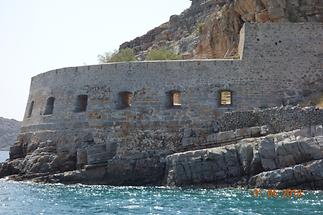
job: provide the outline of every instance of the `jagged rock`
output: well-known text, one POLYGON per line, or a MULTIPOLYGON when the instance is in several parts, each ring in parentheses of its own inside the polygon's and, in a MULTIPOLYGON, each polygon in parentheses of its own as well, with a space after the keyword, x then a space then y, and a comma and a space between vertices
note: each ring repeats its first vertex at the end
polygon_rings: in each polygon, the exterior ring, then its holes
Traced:
POLYGON ((319 0, 222 0, 193 0, 191 7, 184 11, 183 14, 171 16, 169 21, 150 31, 146 34, 131 41, 122 44, 119 48, 133 48, 139 59, 143 59, 147 51, 154 48, 166 48, 182 54, 184 59, 191 58, 211 58, 238 57, 237 54, 240 30, 244 22, 323 22, 323 3, 319 0))
MULTIPOLYGON (((323 170, 321 162, 323 158, 322 136, 312 137, 294 136, 302 132, 298 130, 295 131, 269 135, 265 137, 244 139, 240 141, 235 145, 178 153, 166 157, 166 172, 165 183, 169 185, 210 184, 226 183, 231 184, 245 177, 251 177, 250 182, 250 186, 258 186, 262 185, 266 187, 274 187, 281 188, 291 186, 303 185, 305 182, 314 184, 318 181, 322 180, 323 170), (313 173, 313 177, 309 176, 313 173)), ((315 134, 320 134, 319 125, 318 127, 315 134)), ((316 185, 313 187, 320 187, 316 185)))
POLYGON ((248 139, 246 140, 241 141, 239 145, 237 145, 237 151, 242 168, 244 172, 244 174, 249 175, 251 172, 251 166, 255 166, 251 164, 253 160, 254 156, 254 144, 251 144, 253 143, 248 139))
POLYGON ((167 157, 166 160, 167 165, 166 168, 169 173, 170 171, 170 177, 165 178, 168 185, 185 185, 194 184, 207 183, 224 180, 229 176, 232 177, 236 177, 240 176, 241 171, 238 165, 236 154, 234 148, 229 149, 223 148, 214 149, 206 150, 201 150, 182 153, 175 154, 167 157))
POLYGON ((275 152, 275 144, 273 140, 273 139, 268 138, 264 138, 260 143, 259 147, 259 151, 262 167, 265 170, 269 170, 276 169, 277 167, 275 160, 276 155, 275 152))
POLYGON ((11 162, 0 163, 0 178, 1 178, 12 175, 17 174, 20 172, 19 167, 19 162, 20 161, 16 160, 11 162))
POLYGON ((249 185, 253 187, 270 188, 276 188, 280 189, 298 187, 308 189, 323 189, 323 159, 314 161, 285 168, 261 173, 250 178, 249 185))

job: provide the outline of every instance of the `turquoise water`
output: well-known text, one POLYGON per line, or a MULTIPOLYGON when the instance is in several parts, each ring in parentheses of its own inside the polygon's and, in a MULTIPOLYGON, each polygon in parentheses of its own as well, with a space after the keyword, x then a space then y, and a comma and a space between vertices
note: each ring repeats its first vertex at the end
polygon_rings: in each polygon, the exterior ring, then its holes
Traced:
POLYGON ((77 185, 67 186, 58 184, 48 185, 12 182, 0 180, 0 214, 51 214, 55 215, 68 214, 166 214, 263 214, 323 214, 323 192, 304 192, 304 196, 298 199, 288 199, 280 197, 276 199, 269 199, 266 195, 262 198, 255 198, 250 190, 231 189, 172 189, 161 187, 122 187, 100 186, 91 186, 77 185))

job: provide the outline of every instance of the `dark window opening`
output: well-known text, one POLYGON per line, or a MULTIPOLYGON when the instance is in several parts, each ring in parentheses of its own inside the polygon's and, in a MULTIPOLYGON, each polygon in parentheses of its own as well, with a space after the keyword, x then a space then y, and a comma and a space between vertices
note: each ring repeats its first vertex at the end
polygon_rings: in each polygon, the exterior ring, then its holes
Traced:
POLYGON ((121 92, 119 93, 120 99, 120 108, 127 108, 131 107, 132 103, 132 99, 133 95, 131 92, 125 91, 127 92, 121 92))
POLYGON ((53 114, 54 106, 55 98, 53 97, 51 97, 47 99, 46 107, 45 110, 44 115, 49 115, 53 114))
POLYGON ((225 106, 232 105, 232 92, 228 90, 224 90, 220 91, 220 104, 221 106, 225 106))
POLYGON ((34 105, 34 101, 33 100, 30 104, 28 112, 27 118, 30 118, 32 115, 34 105))
POLYGON ((172 91, 170 91, 170 103, 172 107, 181 107, 181 92, 176 90, 172 91))
POLYGON ((88 100, 88 96, 86 95, 78 95, 77 97, 76 104, 74 112, 78 113, 81 112, 86 112, 87 108, 88 100))

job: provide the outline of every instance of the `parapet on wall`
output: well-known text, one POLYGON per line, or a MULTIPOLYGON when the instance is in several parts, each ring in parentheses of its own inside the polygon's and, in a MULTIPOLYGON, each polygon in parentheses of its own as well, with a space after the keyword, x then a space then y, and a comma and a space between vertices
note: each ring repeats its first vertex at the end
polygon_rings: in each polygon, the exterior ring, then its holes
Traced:
POLYGON ((298 102, 315 91, 323 91, 322 81, 323 77, 323 25, 318 23, 293 24, 289 23, 268 23, 264 24, 248 24, 244 26, 241 43, 244 47, 241 60, 201 60, 146 62, 139 62, 108 64, 67 68, 50 71, 33 77, 22 130, 26 132, 30 131, 52 129, 66 129, 120 127, 139 127, 144 128, 151 125, 163 127, 167 126, 184 127, 211 123, 225 112, 235 110, 248 110, 260 107, 269 107, 298 102), (171 107, 169 103, 169 94, 173 90, 181 93, 181 107, 171 107), (131 92, 131 106, 126 108, 120 108, 120 92, 131 92), (220 93, 223 89, 232 92, 232 104, 222 106, 220 100, 220 93), (86 111, 74 111, 79 95, 87 96, 87 104, 86 111), (52 114, 44 114, 49 97, 55 98, 52 114))

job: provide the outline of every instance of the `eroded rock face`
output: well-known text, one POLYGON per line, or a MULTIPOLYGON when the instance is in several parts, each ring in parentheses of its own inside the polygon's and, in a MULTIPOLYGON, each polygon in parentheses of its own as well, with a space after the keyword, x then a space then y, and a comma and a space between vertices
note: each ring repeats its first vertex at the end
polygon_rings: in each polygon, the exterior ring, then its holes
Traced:
MULTIPOLYGON (((33 180, 37 182, 62 183, 106 184, 113 185, 159 185, 163 184, 172 186, 193 185, 200 185, 229 186, 237 184, 254 187, 275 188, 284 188, 299 187, 309 189, 323 189, 322 185, 323 177, 322 173, 323 147, 323 125, 302 128, 289 132, 284 132, 276 134, 260 133, 262 127, 256 127, 228 132, 219 132, 217 136, 228 145, 167 155, 139 157, 134 154, 127 157, 116 156, 103 162, 100 156, 109 157, 102 144, 97 144, 85 151, 87 155, 88 163, 84 166, 78 166, 78 162, 83 159, 76 157, 80 150, 76 150, 75 141, 91 141, 91 137, 85 134, 69 140, 74 142, 68 145, 68 140, 56 138, 60 136, 55 132, 51 134, 42 134, 53 139, 45 142, 39 142, 31 137, 27 147, 20 150, 27 153, 23 157, 14 159, 0 165, 0 177, 10 176, 13 180, 33 180), (239 139, 242 131, 252 134, 255 130, 254 135, 262 136, 247 138, 232 143, 232 133, 239 139), (98 160, 93 158, 99 155, 98 160)), ((81 157, 85 156, 83 150, 81 157)), ((185 132, 191 135, 192 132, 185 132)))
POLYGON ((320 160, 312 161, 306 163, 284 168, 261 173, 254 176, 249 180, 249 185, 253 187, 270 188, 274 187, 280 189, 288 188, 293 187, 297 187, 307 189, 323 189, 323 159, 320 160))
POLYGON ((282 188, 299 186, 314 189, 322 189, 323 171, 322 165, 323 153, 323 131, 322 126, 317 126, 315 130, 314 137, 310 133, 303 129, 257 138, 251 138, 242 140, 235 145, 178 153, 166 157, 166 171, 165 184, 170 185, 213 184, 232 184, 251 177, 248 184, 245 180, 245 184, 252 186, 271 188, 270 187, 282 188))
POLYGON ((179 15, 171 16, 169 22, 165 23, 142 36, 121 45, 120 48, 133 48, 139 59, 143 59, 147 51, 154 48, 166 48, 182 54, 184 59, 199 58, 211 58, 238 57, 239 32, 244 22, 323 22, 323 2, 319 0, 192 0, 192 6, 179 15))
MULTIPOLYGON (((77 163, 77 148, 82 148, 83 145, 86 146, 90 145, 91 137, 86 131, 81 132, 77 131, 70 131, 58 130, 56 131, 44 131, 29 133, 21 133, 18 137, 16 144, 10 149, 10 163, 15 162, 13 166, 18 169, 20 174, 30 175, 37 174, 53 174, 59 172, 63 172, 76 169, 77 163)), ((12 175, 9 171, 3 171, 3 176, 12 175)))

